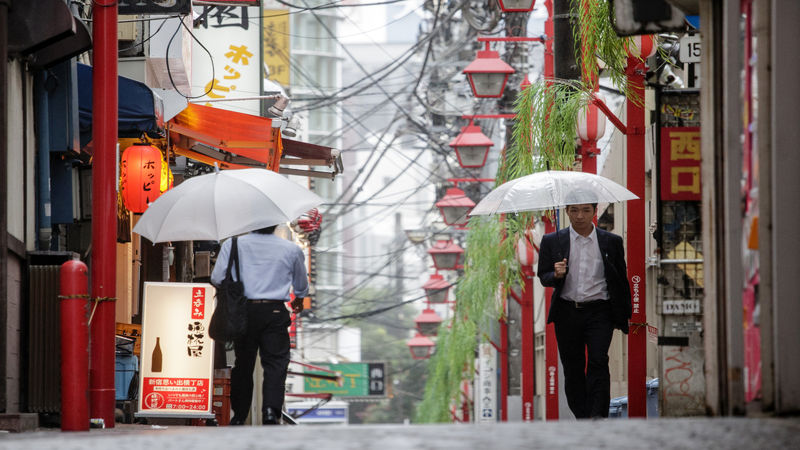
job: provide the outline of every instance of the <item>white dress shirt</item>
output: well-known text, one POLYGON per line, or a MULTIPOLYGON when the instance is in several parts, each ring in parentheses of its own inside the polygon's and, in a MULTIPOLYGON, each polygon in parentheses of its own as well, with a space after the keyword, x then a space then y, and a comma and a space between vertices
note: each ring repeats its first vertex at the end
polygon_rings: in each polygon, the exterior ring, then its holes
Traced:
POLYGON ((563 299, 579 302, 608 299, 607 285, 604 273, 604 266, 595 227, 587 238, 577 233, 570 225, 570 248, 568 262, 569 268, 561 294, 563 299))
MULTIPOLYGON (((272 234, 263 234, 251 233, 238 237, 237 242, 240 269, 245 290, 245 296, 249 299, 290 300, 290 288, 292 288, 296 297, 305 297, 308 293, 308 279, 302 250, 295 244, 272 234)), ((227 239, 221 246, 220 252, 211 275, 211 282, 218 286, 225 277, 231 248, 232 239, 227 239)), ((239 279, 234 267, 232 271, 234 279, 239 279)))

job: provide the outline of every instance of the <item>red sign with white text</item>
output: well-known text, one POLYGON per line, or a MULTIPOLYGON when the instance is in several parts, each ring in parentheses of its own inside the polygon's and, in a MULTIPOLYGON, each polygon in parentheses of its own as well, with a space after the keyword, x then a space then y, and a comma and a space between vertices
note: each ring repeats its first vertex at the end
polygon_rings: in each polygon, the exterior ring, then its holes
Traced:
POLYGON ((143 387, 141 407, 144 410, 179 410, 204 411, 208 408, 210 392, 209 380, 200 378, 172 378, 146 377, 143 381, 143 387))
POLYGON ((191 318, 200 320, 204 319, 205 306, 206 296, 206 292, 205 288, 201 287, 194 287, 192 294, 192 301, 191 318))

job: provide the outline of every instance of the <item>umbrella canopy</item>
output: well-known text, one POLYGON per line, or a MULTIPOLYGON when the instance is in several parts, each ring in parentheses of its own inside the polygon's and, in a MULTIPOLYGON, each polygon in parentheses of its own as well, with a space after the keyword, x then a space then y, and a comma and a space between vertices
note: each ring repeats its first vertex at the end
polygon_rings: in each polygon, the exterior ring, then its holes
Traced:
POLYGON ((612 203, 639 198, 622 186, 607 178, 589 173, 566 171, 544 171, 518 178, 507 182, 492 191, 471 211, 470 215, 484 215, 553 209, 575 204, 598 203, 612 203))
POLYGON ((132 230, 153 242, 192 240, 219 240, 269 226, 291 221, 323 202, 319 196, 279 174, 265 169, 249 169, 221 171, 191 178, 165 193, 152 203, 132 230))

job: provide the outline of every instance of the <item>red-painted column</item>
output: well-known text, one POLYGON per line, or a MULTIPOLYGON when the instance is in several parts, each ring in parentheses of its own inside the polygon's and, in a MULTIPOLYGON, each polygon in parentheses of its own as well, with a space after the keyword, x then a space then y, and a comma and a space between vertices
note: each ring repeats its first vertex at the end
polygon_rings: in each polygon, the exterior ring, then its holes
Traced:
POLYGON ((89 427, 89 410, 88 387, 89 356, 88 349, 89 338, 88 333, 88 267, 78 259, 63 263, 60 269, 61 380, 61 431, 87 431, 89 427))
POLYGON ((91 418, 102 418, 107 428, 114 427, 115 393, 114 379, 115 355, 115 302, 116 290, 116 187, 118 101, 117 38, 117 2, 113 0, 99 0, 94 3, 93 42, 93 108, 92 203, 92 257, 91 261, 92 297, 98 302, 91 323, 90 410, 91 418))
MULTIPOLYGON (((547 323, 545 333, 545 361, 547 376, 545 399, 546 412, 545 414, 546 420, 559 420, 559 398, 558 394, 559 384, 559 378, 558 349, 553 325, 547 323)), ((553 0, 544 0, 548 15, 545 24, 545 34, 547 38, 545 45, 544 68, 544 76, 546 80, 552 80, 554 76, 554 64, 553 41, 554 34, 553 15, 553 0)), ((549 312, 553 288, 545 288, 545 315, 549 312)), ((545 217, 545 233, 556 232, 554 223, 545 217)))
POLYGON ((627 100, 627 188, 640 198, 627 202, 626 226, 627 236, 627 262, 629 281, 631 286, 633 311, 628 339, 629 366, 628 371, 628 417, 646 417, 646 384, 647 345, 645 271, 645 161, 644 80, 645 64, 636 57, 628 57, 627 78, 636 98, 640 99, 638 103, 627 100))
POLYGON ((506 320, 501 318, 499 321, 500 327, 500 339, 501 345, 499 350, 500 356, 500 388, 500 403, 501 413, 500 420, 504 422, 508 421, 508 394, 509 390, 508 369, 509 365, 508 354, 508 326, 506 320))
MULTIPOLYGON (((559 420, 559 373, 558 350, 553 324, 546 324, 545 333, 545 353, 546 379, 545 399, 546 413, 546 420, 559 420)), ((553 289, 549 287, 545 289, 545 315, 549 312, 551 304, 551 300, 553 289)), ((545 228, 545 233, 551 233, 556 231, 554 223, 546 217, 544 218, 545 228)))
POLYGON ((521 309, 521 366, 522 376, 521 385, 522 407, 522 420, 526 422, 534 421, 534 392, 535 388, 534 379, 534 328, 533 305, 533 274, 523 274, 524 285, 520 303, 521 309))

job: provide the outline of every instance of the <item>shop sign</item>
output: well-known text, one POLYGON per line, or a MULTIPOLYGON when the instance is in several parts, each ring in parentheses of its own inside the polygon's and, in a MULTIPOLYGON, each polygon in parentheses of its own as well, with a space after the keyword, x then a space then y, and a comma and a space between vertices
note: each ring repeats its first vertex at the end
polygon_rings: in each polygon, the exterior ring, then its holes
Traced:
POLYGON ((262 91, 261 38, 261 9, 256 7, 213 5, 194 6, 194 23, 192 47, 192 94, 200 97, 196 101, 208 106, 255 115, 259 115, 261 102, 257 98, 262 91), (246 100, 222 101, 245 97, 256 98, 246 100), (213 102, 201 102, 204 100, 216 100, 213 102), (204 43, 202 47, 197 41, 204 43))
POLYGON ((689 201, 701 201, 701 152, 700 127, 662 127, 661 132, 661 170, 660 174, 661 180, 661 200, 689 201))
POLYGON ((663 300, 663 309, 662 313, 666 315, 700 314, 700 300, 687 300, 684 299, 680 300, 663 300))
MULTIPOLYGON (((339 397, 384 397, 386 393, 386 383, 385 362, 359 362, 357 363, 323 364, 313 364, 319 367, 340 373, 340 383, 330 380, 316 378, 304 376, 304 393, 331 393, 339 397)), ((329 375, 328 373, 309 370, 305 373, 329 375)))
POLYGON ((290 85, 290 47, 289 38, 290 34, 289 9, 265 9, 263 12, 263 52, 264 64, 268 67, 269 73, 268 78, 286 87, 290 85))
MULTIPOLYGON (((169 1, 159 0, 119 0, 118 5, 118 14, 123 15, 154 14, 179 14, 186 15, 191 13, 192 4, 191 0, 173 0, 169 1)), ((99 8, 106 5, 95 3, 99 8)))
POLYGON ((213 341, 208 335, 209 320, 213 311, 215 290, 212 285, 205 283, 161 283, 145 282, 144 287, 139 406, 137 417, 179 417, 214 418, 211 408, 213 389, 213 341))

